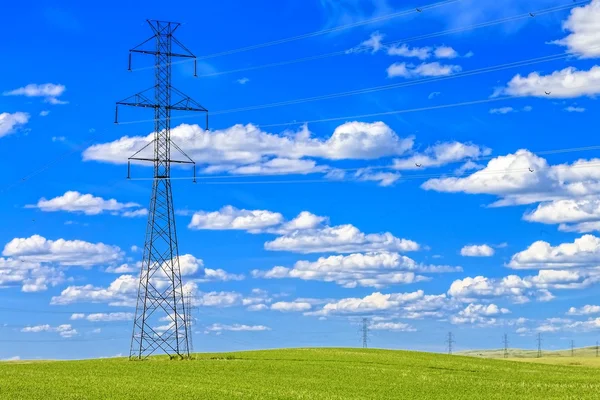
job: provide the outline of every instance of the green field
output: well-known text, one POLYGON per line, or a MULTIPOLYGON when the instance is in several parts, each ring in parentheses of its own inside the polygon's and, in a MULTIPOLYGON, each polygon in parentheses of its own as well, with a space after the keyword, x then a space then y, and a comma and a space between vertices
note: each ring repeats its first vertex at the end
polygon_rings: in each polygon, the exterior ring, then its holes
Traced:
POLYGON ((160 357, 140 362, 131 362, 125 359, 104 359, 77 361, 21 361, 0 363, 0 399, 252 399, 337 399, 341 400, 392 399, 597 399, 600 388, 600 368, 538 364, 461 356, 399 351, 362 349, 292 349, 219 354, 199 354, 195 360, 173 361, 160 357))

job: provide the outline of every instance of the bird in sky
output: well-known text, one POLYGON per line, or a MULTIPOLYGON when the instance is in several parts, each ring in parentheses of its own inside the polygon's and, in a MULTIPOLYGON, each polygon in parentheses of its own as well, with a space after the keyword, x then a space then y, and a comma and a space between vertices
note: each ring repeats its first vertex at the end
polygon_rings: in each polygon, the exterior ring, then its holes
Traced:
POLYGON ((415 162, 415 166, 419 168, 423 165, 422 164, 416 163, 415 162))
POLYGON ((418 12, 422 12, 422 9, 418 8, 416 8, 417 13, 418 12))
POLYGON ((530 12, 529 14, 532 18, 533 17, 536 15, 530 12))
POLYGON ((547 95, 550 95, 551 93, 552 92, 545 91, 546 96, 547 95))
POLYGON ((529 172, 534 172, 534 171, 530 166, 529 168, 529 172))

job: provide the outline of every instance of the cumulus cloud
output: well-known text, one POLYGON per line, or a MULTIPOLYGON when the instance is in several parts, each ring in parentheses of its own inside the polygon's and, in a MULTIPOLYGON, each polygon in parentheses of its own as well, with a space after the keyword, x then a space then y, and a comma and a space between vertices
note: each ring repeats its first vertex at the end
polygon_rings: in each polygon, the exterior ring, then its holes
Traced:
POLYGON ((535 299, 542 302, 551 300, 555 297, 549 290, 579 290, 600 282, 600 270, 596 268, 573 270, 541 270, 535 275, 522 277, 515 275, 511 275, 501 278, 489 278, 482 276, 471 277, 455 280, 449 288, 448 293, 451 297, 464 302, 476 302, 481 299, 506 298, 515 303, 525 303, 535 299))
POLYGON ((0 137, 2 137, 14 133, 20 127, 26 124, 29 120, 29 113, 20 112, 10 113, 5 112, 0 114, 0 137))
POLYGON ((66 87, 64 85, 48 83, 46 84, 31 84, 12 90, 3 92, 3 96, 15 96, 38 97, 44 97, 46 102, 53 104, 63 104, 67 103, 58 99, 65 91, 66 87))
POLYGON ((28 238, 15 238, 6 244, 2 253, 4 256, 16 258, 25 261, 44 263, 56 263, 65 266, 79 266, 88 267, 101 264, 107 264, 115 262, 119 260, 123 257, 123 253, 119 247, 115 246, 106 245, 102 243, 92 243, 79 240, 68 240, 62 239, 54 240, 50 240, 38 235, 34 235, 28 238))
POLYGON ((493 194, 502 198, 492 206, 505 206, 527 204, 600 194, 600 174, 597 168, 591 168, 600 163, 600 159, 581 159, 569 164, 549 165, 546 160, 526 150, 522 149, 512 154, 497 157, 489 161, 486 167, 466 177, 448 177, 431 179, 422 184, 422 189, 453 193, 462 192, 472 194, 493 194))
MULTIPOLYGON (((226 129, 207 132, 197 125, 183 124, 171 129, 171 138, 191 157, 205 162, 205 173, 237 171, 235 173, 299 173, 322 172, 328 170, 323 166, 318 166, 312 159, 343 160, 368 160, 401 155, 412 148, 414 137, 401 138, 389 126, 382 122, 367 123, 354 121, 345 123, 337 127, 329 137, 322 139, 313 135, 306 126, 294 132, 286 131, 279 134, 265 132, 255 125, 235 125, 226 129)), ((153 141, 154 133, 145 136, 126 136, 112 142, 94 145, 86 149, 83 154, 83 159, 120 164, 125 163, 129 155, 153 141)))
POLYGON ((231 206, 225 206, 220 211, 212 212, 207 212, 201 211, 194 214, 188 227, 192 229, 223 230, 245 230, 251 232, 255 232, 261 229, 281 224, 283 221, 283 217, 280 213, 275 213, 265 210, 243 210, 237 209, 231 206))
POLYGON ((284 312, 302 312, 310 310, 312 306, 309 302, 295 301, 293 302, 277 302, 272 304, 270 308, 272 310, 284 312))
POLYGON ((488 245, 484 244, 485 245, 468 245, 463 247, 460 252, 461 255, 467 257, 489 257, 493 256, 495 252, 493 248, 488 245))
POLYGON ((495 90, 493 96, 503 95, 518 96, 524 96, 550 98, 575 98, 583 96, 592 97, 600 93, 600 66, 594 66, 587 70, 578 70, 574 67, 568 67, 559 71, 555 71, 548 75, 542 75, 537 72, 533 72, 526 76, 522 76, 518 74, 509 81, 506 86, 495 90))
POLYGON ((494 304, 482 305, 484 304, 475 304, 471 303, 466 308, 462 310, 456 315, 451 317, 450 321, 454 324, 467 324, 492 325, 497 322, 496 317, 501 315, 511 313, 507 308, 501 308, 494 304))
POLYGON ((65 338, 69 338, 77 335, 78 334, 77 330, 72 328, 71 324, 65 324, 54 327, 47 324, 43 325, 29 326, 21 329, 21 332, 28 333, 53 332, 59 333, 59 335, 65 338))
POLYGON ((92 322, 106 322, 129 321, 134 319, 134 313, 124 312, 116 312, 114 313, 93 313, 88 315, 81 313, 76 313, 71 315, 70 320, 86 320, 92 322))
POLYGON ((48 212, 64 211, 74 213, 82 213, 86 215, 98 215, 106 212, 115 215, 130 216, 130 217, 147 215, 147 210, 141 209, 139 204, 131 202, 127 203, 121 203, 114 199, 105 199, 88 194, 83 194, 76 191, 67 191, 64 195, 53 198, 49 200, 42 198, 34 205, 28 205, 27 208, 37 208, 43 211, 48 212))
POLYGON ((346 288, 353 288, 358 286, 380 288, 394 284, 407 284, 427 280, 425 276, 418 275, 415 273, 433 273, 456 272, 462 271, 462 267, 427 265, 419 264, 410 258, 394 253, 381 252, 383 253, 357 253, 346 256, 340 256, 320 257, 316 262, 304 261, 297 261, 293 268, 278 266, 267 271, 253 270, 251 274, 255 277, 270 279, 292 278, 330 282, 334 282, 346 288))
POLYGON ((592 0, 592 2, 581 7, 576 7, 572 9, 570 15, 563 23, 563 30, 571 32, 565 38, 552 42, 552 43, 566 47, 568 52, 578 55, 582 58, 594 58, 600 56, 600 1, 596 0, 592 0))
POLYGON ((399 46, 395 45, 388 47, 387 52, 388 55, 397 56, 408 57, 412 57, 417 58, 421 60, 425 60, 431 57, 432 47, 416 47, 410 48, 407 44, 403 44, 399 46))
POLYGON ((252 325, 238 324, 228 325, 215 323, 205 329, 210 332, 233 331, 268 331, 272 329, 268 327, 263 325, 252 325))
POLYGON ((94 286, 90 284, 82 286, 70 286, 64 289, 59 296, 52 296, 50 304, 55 305, 65 305, 84 302, 97 303, 107 303, 111 306, 134 306, 139 284, 139 279, 131 275, 121 275, 106 288, 94 286))
POLYGON ((582 107, 569 106, 564 109, 564 110, 568 112, 572 112, 581 113, 585 112, 586 109, 582 107))
POLYGON ((447 76, 462 71, 462 68, 458 65, 443 65, 438 62, 422 63, 418 65, 404 62, 398 62, 391 65, 387 68, 387 74, 389 78, 396 77, 412 78, 419 77, 426 77, 447 76))
POLYGON ((408 158, 394 160, 393 168, 400 170, 414 170, 422 168, 437 167, 467 159, 474 159, 491 154, 491 149, 468 143, 462 143, 456 142, 448 142, 438 143, 427 148, 424 152, 415 154, 408 158))
POLYGON ((329 302, 324 305, 320 310, 306 312, 305 315, 320 316, 336 315, 371 314, 392 313, 401 318, 419 319, 428 316, 434 316, 439 317, 445 312, 456 307, 446 295, 427 295, 421 290, 410 293, 396 293, 384 294, 380 292, 375 292, 362 298, 347 298, 329 302))
POLYGON ((265 243, 265 249, 273 251, 288 251, 302 253, 312 253, 327 252, 342 253, 384 251, 415 251, 419 249, 419 244, 410 240, 398 238, 388 232, 384 233, 366 234, 352 225, 329 226, 324 224, 329 218, 317 216, 307 211, 302 212, 293 220, 286 222, 283 216, 279 213, 263 210, 239 210, 229 205, 216 212, 196 212, 188 226, 192 229, 234 229, 245 230, 251 233, 268 233, 280 235, 273 240, 265 243))
POLYGON ((316 253, 327 252, 342 253, 382 251, 415 251, 419 249, 419 244, 410 240, 398 238, 388 232, 384 233, 366 234, 362 232, 357 228, 350 224, 331 227, 329 226, 317 229, 299 230, 288 233, 279 237, 272 241, 264 243, 265 249, 273 251, 287 251, 307 254, 308 253, 316 253))
POLYGON ((600 239, 592 235, 585 235, 569 243, 563 243, 555 247, 544 241, 537 241, 531 245, 525 250, 513 255, 508 266, 514 269, 547 269, 558 268, 581 267, 598 265, 600 262, 600 239))
POLYGON ((4 258, 0 257, 0 287, 11 287, 17 285, 21 285, 23 292, 38 292, 47 290, 49 286, 56 286, 62 283, 66 280, 64 273, 58 269, 54 267, 42 265, 41 263, 10 258, 4 258))
POLYGON ((417 330, 410 325, 405 323, 395 322, 378 322, 369 325, 369 329, 374 330, 383 330, 399 332, 414 332, 417 330))
POLYGON ((600 313, 600 306, 594 305, 586 305, 580 308, 572 307, 568 310, 567 315, 574 315, 576 316, 581 315, 585 315, 596 314, 600 313))

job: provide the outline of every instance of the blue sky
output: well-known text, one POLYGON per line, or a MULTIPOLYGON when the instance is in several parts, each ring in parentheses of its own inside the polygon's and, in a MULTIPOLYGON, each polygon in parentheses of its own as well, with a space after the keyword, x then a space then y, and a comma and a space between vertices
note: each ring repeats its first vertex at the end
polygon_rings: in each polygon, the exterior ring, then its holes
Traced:
POLYGON ((0 230, 0 359, 103 357, 128 353, 151 182, 149 167, 133 165, 133 180, 126 180, 126 158, 146 144, 153 127, 149 111, 121 108, 119 125, 114 125, 114 103, 154 84, 150 57, 134 55, 132 72, 127 71, 127 51, 151 35, 145 18, 183 22, 177 37, 198 56, 198 79, 188 61, 173 66, 173 84, 211 111, 210 132, 198 115, 176 114, 172 122, 172 139, 197 162, 198 184, 191 183, 189 169, 173 168, 173 186, 184 284, 195 296, 194 350, 215 351, 294 346, 360 346, 359 319, 369 317, 371 346, 444 352, 446 332, 454 332, 457 349, 499 347, 505 332, 514 347, 534 348, 536 334, 541 331, 546 349, 595 344, 600 323, 600 304, 593 295, 600 280, 600 176, 592 113, 600 86, 600 3, 541 0, 499 2, 462 0, 418 5, 388 0, 315 0, 300 2, 226 2, 168 7, 158 2, 123 9, 122 3, 79 6, 66 1, 40 5, 11 4, 5 27, 15 38, 2 44, 11 61, 0 64, 0 153, 7 164, 0 187, 4 229, 0 230))

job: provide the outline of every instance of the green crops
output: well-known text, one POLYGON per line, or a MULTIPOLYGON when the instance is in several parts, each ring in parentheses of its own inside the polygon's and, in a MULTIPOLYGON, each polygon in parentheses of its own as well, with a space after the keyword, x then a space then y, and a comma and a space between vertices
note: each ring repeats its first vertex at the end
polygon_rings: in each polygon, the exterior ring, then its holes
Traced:
POLYGON ((600 369, 582 366, 554 365, 413 352, 361 349, 294 349, 220 354, 200 354, 193 360, 170 360, 160 356, 146 361, 131 362, 125 359, 106 359, 79 361, 43 362, 0 362, 0 399, 258 399, 337 399, 341 400, 394 399, 597 399, 600 388, 600 369))

